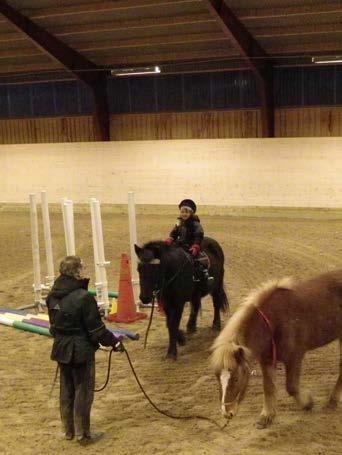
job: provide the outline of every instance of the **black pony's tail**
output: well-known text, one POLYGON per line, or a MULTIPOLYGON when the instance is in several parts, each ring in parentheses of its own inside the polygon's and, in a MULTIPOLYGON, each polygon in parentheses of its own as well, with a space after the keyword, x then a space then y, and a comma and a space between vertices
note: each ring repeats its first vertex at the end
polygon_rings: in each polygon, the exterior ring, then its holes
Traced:
POLYGON ((225 290, 223 286, 223 281, 222 284, 218 290, 217 291, 218 296, 220 304, 220 307, 219 307, 222 312, 228 312, 230 307, 228 298, 225 290))

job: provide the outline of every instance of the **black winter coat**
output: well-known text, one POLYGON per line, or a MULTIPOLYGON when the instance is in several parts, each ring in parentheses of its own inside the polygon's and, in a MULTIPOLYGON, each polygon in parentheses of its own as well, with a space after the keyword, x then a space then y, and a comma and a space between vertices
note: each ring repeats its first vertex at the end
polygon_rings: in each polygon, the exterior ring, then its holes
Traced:
POLYGON ((46 300, 50 322, 50 331, 54 339, 51 355, 51 359, 64 364, 78 364, 94 359, 95 352, 98 348, 100 343, 105 346, 110 346, 114 344, 116 340, 112 332, 108 331, 102 321, 95 298, 89 294, 87 290, 89 280, 80 280, 64 275, 60 275, 56 280, 46 300))
POLYGON ((204 236, 204 232, 199 219, 196 215, 194 215, 184 221, 180 219, 180 223, 176 225, 170 233, 170 237, 174 239, 179 245, 187 248, 192 246, 194 244, 201 246, 202 241, 204 236))

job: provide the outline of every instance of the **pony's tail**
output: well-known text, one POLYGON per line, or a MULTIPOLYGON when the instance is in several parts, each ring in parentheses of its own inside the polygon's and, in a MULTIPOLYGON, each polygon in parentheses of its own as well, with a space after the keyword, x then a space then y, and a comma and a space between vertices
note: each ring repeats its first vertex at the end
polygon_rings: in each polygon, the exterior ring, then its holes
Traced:
POLYGON ((219 309, 223 312, 228 312, 229 310, 229 301, 225 290, 222 281, 222 284, 219 290, 218 291, 218 296, 220 304, 219 309))

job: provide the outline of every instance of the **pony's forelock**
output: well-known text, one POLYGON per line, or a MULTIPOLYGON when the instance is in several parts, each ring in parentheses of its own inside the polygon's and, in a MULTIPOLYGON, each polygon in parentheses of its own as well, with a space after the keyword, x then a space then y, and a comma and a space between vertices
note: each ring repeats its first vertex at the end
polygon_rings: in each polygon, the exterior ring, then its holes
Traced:
POLYGON ((227 342, 219 336, 216 339, 212 347, 212 352, 210 360, 211 365, 214 371, 218 374, 223 370, 229 370, 233 369, 236 365, 236 361, 234 355, 236 347, 235 343, 231 341, 227 342))
POLYGON ((243 343, 243 328, 245 323, 255 308, 259 307, 264 301, 272 295, 275 290, 280 288, 285 289, 293 289, 295 285, 295 281, 292 277, 287 277, 282 279, 269 281, 252 290, 228 321, 223 329, 212 345, 211 365, 216 372, 231 368, 236 362, 234 355, 235 350, 238 345, 243 343))

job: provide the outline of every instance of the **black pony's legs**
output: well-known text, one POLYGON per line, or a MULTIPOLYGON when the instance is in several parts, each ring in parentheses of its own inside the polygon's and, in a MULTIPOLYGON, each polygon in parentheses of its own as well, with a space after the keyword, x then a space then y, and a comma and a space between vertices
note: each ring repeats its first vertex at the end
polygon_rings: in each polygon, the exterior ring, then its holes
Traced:
POLYGON ((214 316, 212 328, 219 331, 221 330, 221 319, 220 310, 226 310, 228 306, 228 302, 226 294, 222 286, 218 289, 216 289, 211 293, 212 299, 213 297, 214 312, 214 316))
POLYGON ((170 358, 176 360, 177 356, 177 341, 179 341, 179 328, 182 314, 184 305, 184 303, 181 304, 173 305, 172 309, 168 308, 167 312, 167 325, 169 333, 169 345, 167 354, 167 358, 170 358))
POLYGON ((201 298, 199 293, 194 293, 190 303, 191 303, 191 310, 189 318, 187 325, 187 331, 188 333, 192 333, 196 332, 197 328, 197 318, 201 302, 201 298))

